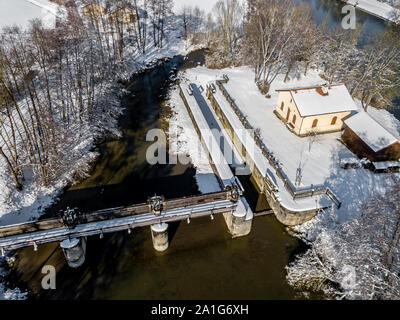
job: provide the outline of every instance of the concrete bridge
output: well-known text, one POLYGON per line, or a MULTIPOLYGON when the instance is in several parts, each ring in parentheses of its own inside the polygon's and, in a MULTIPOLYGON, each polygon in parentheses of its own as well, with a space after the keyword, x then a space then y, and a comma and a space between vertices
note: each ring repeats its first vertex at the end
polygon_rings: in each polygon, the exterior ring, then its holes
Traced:
MULTIPOLYGON (((102 236, 107 233, 127 230, 130 234, 133 228, 150 226, 154 248, 159 251, 167 250, 169 244, 168 231, 168 223, 185 220, 190 224, 190 219, 206 216, 213 220, 216 214, 223 214, 229 217, 235 214, 243 190, 237 185, 232 185, 219 192, 169 200, 165 200, 162 196, 149 197, 147 203, 138 204, 126 207, 119 207, 87 213, 80 213, 75 210, 67 209, 60 217, 13 225, 0 228, 0 252, 4 256, 6 251, 32 246, 36 252, 39 245, 50 242, 59 242, 70 267, 79 267, 84 263, 86 250, 86 237, 96 235, 102 236)), ((229 218, 231 225, 229 229, 240 229, 240 219, 229 218)))

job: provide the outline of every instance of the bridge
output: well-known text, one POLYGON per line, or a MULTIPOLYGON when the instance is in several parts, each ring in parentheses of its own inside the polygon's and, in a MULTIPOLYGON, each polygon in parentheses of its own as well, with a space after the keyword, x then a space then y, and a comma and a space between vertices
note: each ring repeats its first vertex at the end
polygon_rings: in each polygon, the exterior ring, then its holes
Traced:
POLYGON ((198 88, 193 86, 196 96, 181 89, 180 94, 202 144, 208 156, 212 168, 218 180, 221 191, 195 196, 169 200, 157 195, 152 197, 145 203, 124 207, 113 208, 87 213, 82 213, 68 209, 60 217, 8 226, 0 228, 0 249, 2 256, 7 251, 32 246, 37 251, 38 245, 50 242, 59 242, 69 266, 76 268, 84 264, 86 251, 86 240, 88 236, 98 235, 102 238, 105 233, 128 230, 129 234, 133 228, 150 226, 154 248, 159 251, 164 251, 169 247, 168 230, 168 222, 186 220, 190 224, 190 219, 209 215, 212 220, 215 214, 223 214, 226 224, 232 237, 244 236, 250 233, 254 215, 243 194, 244 190, 240 182, 233 173, 222 152, 218 137, 211 134, 210 126, 201 109, 198 88))
POLYGON ((149 197, 147 203, 137 204, 130 206, 107 209, 86 213, 80 213, 73 209, 69 209, 64 212, 59 217, 7 226, 0 228, 0 250, 3 257, 7 251, 32 246, 36 252, 38 245, 50 242, 59 242, 63 250, 68 263, 72 267, 78 267, 84 263, 86 248, 86 237, 96 235, 102 236, 107 233, 127 230, 130 234, 133 228, 151 226, 152 237, 154 248, 159 251, 165 251, 168 247, 168 223, 185 220, 190 224, 190 219, 207 216, 213 219, 215 214, 232 214, 236 211, 242 191, 236 184, 222 191, 188 197, 166 200, 161 196, 149 197))

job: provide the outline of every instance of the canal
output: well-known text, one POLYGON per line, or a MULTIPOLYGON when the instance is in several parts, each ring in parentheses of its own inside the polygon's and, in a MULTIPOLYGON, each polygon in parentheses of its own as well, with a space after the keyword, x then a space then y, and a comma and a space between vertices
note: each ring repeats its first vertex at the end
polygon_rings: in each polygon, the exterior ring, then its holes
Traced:
MULTIPOLYGON (((185 222, 171 224, 170 230, 171 244, 165 253, 154 252, 149 228, 137 228, 130 235, 125 232, 106 234, 104 238, 92 237, 88 238, 86 263, 76 270, 68 267, 58 243, 41 245, 36 253, 31 247, 16 251, 16 265, 9 279, 20 287, 30 290, 29 299, 278 299, 305 298, 289 287, 285 279, 285 267, 294 256, 306 248, 301 242, 288 234, 272 215, 254 218, 252 233, 247 237, 231 239, 222 216, 212 221, 208 218, 193 219, 189 225, 185 222), (54 265, 57 271, 56 290, 41 290, 42 265, 54 265)), ((143 202, 155 193, 171 198, 199 193, 194 177, 195 169, 190 165, 149 165, 145 158, 146 150, 150 143, 145 141, 146 132, 153 128, 166 128, 167 124, 165 120, 169 112, 164 103, 172 83, 171 74, 178 70, 193 67, 205 61, 201 54, 193 54, 185 61, 181 56, 165 62, 135 76, 127 86, 129 92, 124 99, 125 112, 120 121, 122 139, 111 138, 98 144, 97 149, 99 155, 89 178, 65 191, 55 205, 48 209, 45 216, 53 216, 68 207, 76 207, 84 211, 143 202)), ((341 16, 340 12, 341 4, 334 0, 292 0, 307 2, 313 10, 315 21, 320 23, 326 18, 330 26, 340 25, 341 16)), ((379 31, 389 27, 383 21, 359 12, 358 16, 364 24, 364 33, 379 31)), ((251 203, 260 203, 260 196, 250 183, 243 181, 247 187, 247 194, 251 203)), ((318 295, 311 298, 323 298, 318 295)))

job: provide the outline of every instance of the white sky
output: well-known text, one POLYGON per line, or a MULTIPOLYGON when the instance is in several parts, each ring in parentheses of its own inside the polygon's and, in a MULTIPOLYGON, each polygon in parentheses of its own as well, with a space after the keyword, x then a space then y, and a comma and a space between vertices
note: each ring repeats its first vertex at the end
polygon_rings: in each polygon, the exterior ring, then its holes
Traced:
POLYGON ((187 5, 197 6, 201 9, 205 10, 207 14, 209 12, 210 12, 213 7, 217 1, 218 0, 174 0, 174 12, 178 14, 180 13, 180 9, 186 4, 187 5))

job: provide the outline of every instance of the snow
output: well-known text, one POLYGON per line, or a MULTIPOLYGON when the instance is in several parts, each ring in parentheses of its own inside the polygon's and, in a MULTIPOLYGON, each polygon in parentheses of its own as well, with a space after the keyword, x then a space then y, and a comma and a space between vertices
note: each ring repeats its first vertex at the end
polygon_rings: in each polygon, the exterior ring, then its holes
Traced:
POLYGON ((77 225, 74 229, 64 228, 59 228, 15 235, 0 239, 0 246, 6 248, 6 250, 12 250, 34 243, 38 245, 49 242, 61 241, 73 237, 82 237, 89 236, 101 233, 105 233, 114 232, 136 227, 154 226, 155 231, 164 231, 164 222, 170 222, 184 220, 189 216, 194 217, 200 217, 208 215, 212 212, 219 213, 224 212, 228 212, 237 205, 228 200, 221 200, 210 203, 206 203, 190 206, 163 211, 160 216, 156 216, 152 213, 148 213, 101 221, 77 225), (161 224, 154 223, 161 222, 161 224))
MULTIPOLYGON (((206 112, 211 109, 207 104, 203 96, 204 90, 203 86, 198 87, 196 84, 183 82, 181 85, 183 94, 188 104, 196 124, 199 129, 203 142, 206 146, 207 150, 211 157, 213 163, 224 186, 230 186, 234 184, 236 180, 222 151, 225 151, 224 146, 221 146, 220 140, 220 136, 216 130, 211 130, 210 125, 212 125, 212 120, 213 116, 206 112), (185 90, 189 85, 192 90, 192 95, 189 95, 187 90, 185 90), (206 118, 206 114, 210 115, 206 118)), ((237 207, 233 214, 235 217, 246 217, 247 221, 253 218, 253 213, 245 198, 241 197, 237 207)))
MULTIPOLYGON (((270 165, 269 161, 265 158, 260 149, 255 143, 249 131, 245 129, 240 121, 220 91, 218 89, 214 96, 221 106, 226 116, 232 125, 234 127, 238 137, 251 153, 254 161, 261 173, 269 175, 279 189, 277 196, 282 203, 289 209, 295 211, 313 209, 330 206, 332 203, 328 197, 324 195, 305 198, 294 199, 284 186, 284 181, 281 180, 275 172, 275 169, 270 165)), ((203 67, 197 67, 197 68, 186 71, 184 76, 189 82, 193 82, 199 87, 205 88, 209 81, 221 78, 221 71, 208 69, 203 67)), ((228 74, 229 78, 231 79, 228 83, 232 81, 232 77, 237 81, 244 80, 234 76, 236 71, 238 73, 238 70, 250 72, 250 68, 236 68, 234 69, 224 69, 223 72, 228 74)), ((254 85, 253 77, 249 81, 249 83, 254 85)), ((213 108, 207 103, 208 110, 213 108)), ((239 92, 244 91, 238 88, 239 92)), ((252 77, 251 72, 248 76, 252 77)), ((264 102, 266 100, 261 96, 264 102)), ((205 96, 203 100, 206 100, 205 96)))
POLYGON ((400 161, 384 161, 382 162, 374 162, 372 163, 377 170, 382 170, 390 168, 399 168, 400 166, 400 161))
POLYGON ((348 0, 344 1, 356 7, 357 8, 370 14, 387 20, 399 23, 400 21, 400 10, 392 7, 389 4, 380 2, 376 0, 348 0))
POLYGON ((220 190, 220 187, 212 169, 203 147, 200 142, 197 134, 194 129, 190 118, 179 94, 179 90, 175 87, 172 91, 168 103, 172 108, 173 115, 169 120, 169 135, 170 151, 178 155, 190 155, 190 159, 193 165, 196 169, 196 173, 195 178, 200 191, 200 192, 205 193, 215 192, 220 190))
MULTIPOLYGON (((1 276, 0 278, 0 301, 5 300, 25 300, 27 297, 28 292, 23 292, 18 288, 11 289, 6 287, 6 285, 2 283, 1 278, 1 276)), ((8 272, 9 271, 4 268, 3 269, 1 262, 3 261, 0 261, 0 276, 4 274, 7 274, 8 272)), ((12 261, 10 260, 12 259, 8 260, 6 261, 12 261)))
POLYGON ((390 133, 386 129, 373 119, 364 111, 360 111, 360 112, 344 121, 347 126, 354 132, 375 152, 379 151, 386 147, 399 141, 390 133))
POLYGON ((55 27, 55 24, 59 6, 55 4, 45 0, 0 0, 0 29, 1 29, 7 26, 17 25, 25 29, 29 27, 29 22, 34 19, 39 19, 43 21, 46 26, 50 28, 55 27))
MULTIPOLYGON (((71 161, 70 168, 55 184, 48 187, 39 187, 28 171, 25 175, 24 189, 20 192, 16 192, 6 173, 6 168, 1 161, 0 170, 0 226, 22 223, 37 219, 45 209, 51 205, 62 190, 72 179, 73 174, 77 168, 84 168, 95 159, 97 153, 89 151, 93 148, 95 133, 88 130, 84 132, 77 131, 77 142, 70 151, 72 155, 80 155, 78 160, 71 161)), ((152 42, 148 41, 146 55, 140 54, 130 47, 126 47, 126 63, 130 62, 126 73, 119 76, 129 78, 132 74, 152 65, 160 59, 169 58, 180 54, 184 55, 196 48, 181 40, 182 29, 176 27, 179 18, 175 16, 168 17, 165 33, 166 37, 164 48, 155 48, 152 42)), ((2 17, 6 11, 9 16, 10 12, 16 14, 11 18, 21 17, 20 22, 26 22, 30 19, 32 10, 37 16, 42 13, 36 5, 27 1, 17 0, 11 5, 11 1, 0 0, 1 8, 8 9, 0 12, 0 23, 5 21, 2 17)), ((202 150, 194 161, 198 164, 196 178, 199 188, 203 192, 212 192, 220 189, 206 158, 207 163, 199 164, 199 159, 204 158, 204 153, 202 150)), ((196 134, 185 132, 185 138, 188 142, 196 138, 196 134)), ((179 113, 177 123, 182 125, 187 119, 179 113)), ((5 289, 0 288, 0 297, 5 289)), ((41 6, 47 1, 40 1, 41 6)), ((2 274, 0 269, 0 283, 2 274)), ((183 136, 180 142, 184 143, 183 136)), ((48 12, 48 9, 40 9, 48 12)), ((110 96, 109 100, 115 98, 110 96)), ((110 100, 110 104, 115 101, 110 100)), ((182 147, 180 151, 185 151, 182 147)))
POLYGON ((198 6, 202 11, 203 9, 206 13, 211 12, 211 11, 215 4, 216 4, 217 0, 174 0, 174 6, 173 10, 176 14, 180 14, 181 10, 184 6, 194 6, 192 7, 198 6))
MULTIPOLYGON (((16 289, 6 289, 0 282, 0 301, 3 300, 25 300, 27 297, 27 293, 25 292, 21 292, 18 288, 16 289)), ((1 269, 0 271, 1 273, 1 269)))
POLYGON ((60 244, 60 246, 65 249, 69 249, 73 248, 77 246, 79 242, 79 239, 77 238, 71 238, 73 239, 69 239, 63 240, 60 244))
MULTIPOLYGON (((264 143, 279 161, 289 181, 295 186, 297 168, 301 168, 302 177, 297 189, 319 186, 329 187, 342 203, 341 209, 334 209, 338 220, 345 220, 357 214, 360 206, 373 194, 382 194, 386 189, 388 174, 375 174, 369 170, 363 168, 351 169, 344 169, 340 167, 341 159, 358 161, 357 157, 340 142, 341 133, 334 133, 318 135, 315 141, 311 142, 309 138, 298 137, 288 130, 283 122, 279 120, 273 112, 278 102, 278 94, 275 90, 279 88, 304 87, 323 82, 316 71, 310 71, 306 77, 293 78, 285 84, 283 81, 284 75, 279 75, 272 84, 271 91, 271 98, 267 99, 259 91, 254 81, 253 69, 249 67, 229 68, 221 70, 212 70, 202 67, 185 71, 185 78, 199 86, 205 87, 208 82, 220 78, 223 73, 228 75, 229 80, 225 87, 253 128, 260 128, 260 135, 264 143)), ((278 195, 283 203, 290 209, 315 208, 317 204, 325 204, 329 199, 318 197, 297 199, 293 200, 290 194, 284 191, 283 182, 275 173, 275 171, 258 151, 256 146, 254 159, 260 169, 265 170, 278 187, 280 191, 278 195)), ((370 107, 367 112, 375 119, 379 120, 396 138, 399 134, 400 123, 395 117, 385 110, 380 110, 370 107)), ((225 114, 237 130, 244 129, 242 124, 218 88, 215 97, 221 105, 225 114)), ((356 100, 356 104, 361 111, 361 103, 356 100)), ((245 141, 246 134, 238 137, 245 141)))
POLYGON ((357 107, 344 84, 339 84, 337 85, 332 85, 327 88, 327 95, 322 95, 318 93, 317 88, 321 88, 321 86, 316 86, 312 88, 303 89, 299 88, 293 89, 285 89, 281 91, 290 91, 296 105, 301 116, 303 117, 322 114, 335 113, 357 110, 357 107))
POLYGON ((138 72, 151 65, 156 63, 160 60, 173 58, 174 56, 181 55, 185 55, 194 50, 201 48, 201 46, 196 46, 192 45, 186 40, 182 39, 182 27, 177 28, 176 26, 181 26, 181 17, 175 15, 167 17, 165 24, 165 36, 166 42, 163 48, 155 47, 151 37, 147 42, 145 54, 141 52, 137 52, 134 48, 130 49, 129 47, 125 48, 126 52, 126 56, 128 56, 130 61, 130 65, 123 76, 129 78, 134 73, 138 72))
POLYGON ((160 232, 158 233, 165 232, 168 228, 168 224, 164 223, 158 223, 160 224, 155 224, 151 226, 151 229, 155 232, 160 232))
MULTIPOLYGON (((191 84, 193 89, 193 95, 189 95, 183 88, 184 97, 185 96, 197 125, 201 133, 202 139, 206 146, 208 152, 210 153, 212 160, 216 167, 220 177, 225 186, 230 186, 233 181, 233 175, 225 158, 221 151, 220 146, 216 141, 216 140, 208 125, 207 121, 204 116, 198 104, 201 94, 199 90, 195 84, 191 84)), ((182 88, 188 85, 183 83, 182 88)))

